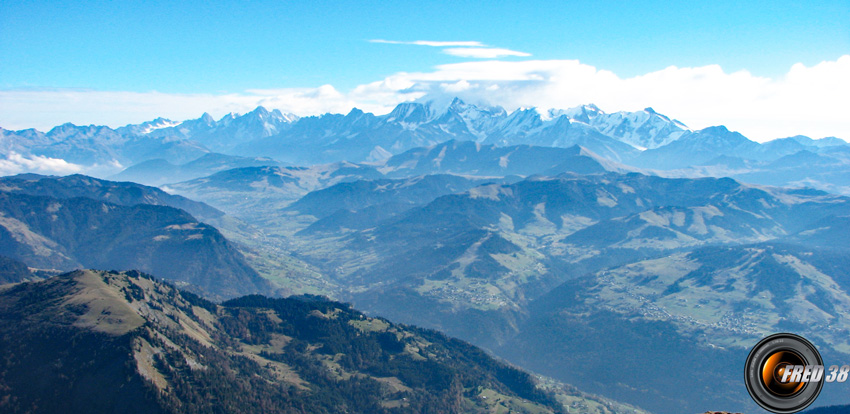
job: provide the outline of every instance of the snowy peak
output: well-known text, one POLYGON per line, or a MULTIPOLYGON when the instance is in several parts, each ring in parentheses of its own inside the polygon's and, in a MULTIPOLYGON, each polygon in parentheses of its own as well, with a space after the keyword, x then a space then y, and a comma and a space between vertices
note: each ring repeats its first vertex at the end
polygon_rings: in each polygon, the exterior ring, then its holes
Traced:
POLYGON ((270 115, 269 111, 265 108, 262 106, 258 106, 257 108, 249 113, 261 119, 270 115))
POLYGON ((277 110, 270 111, 259 105, 256 109, 243 115, 232 113, 228 113, 216 121, 209 113, 205 113, 199 118, 178 123, 162 118, 136 125, 129 125, 120 129, 119 133, 157 137, 181 138, 196 141, 215 151, 227 151, 239 144, 255 139, 275 135, 287 128, 300 118, 291 114, 284 114, 277 110))
POLYGON ((158 129, 172 127, 180 124, 177 122, 167 119, 159 117, 152 121, 144 123, 145 129, 143 133, 147 133, 153 130, 158 129))
POLYGON ((544 118, 540 111, 536 108, 521 108, 516 110, 506 117, 505 119, 499 126, 503 135, 520 134, 525 134, 543 125, 544 121, 544 118))
MULTIPOLYGON (((191 139, 194 134, 200 131, 205 131, 214 128, 217 124, 215 120, 210 114, 205 112, 202 116, 196 119, 187 120, 172 127, 161 128, 148 131, 146 135, 161 136, 178 136, 178 137, 191 139)), ((133 128, 138 126, 136 125, 129 125, 124 128, 133 128)))
POLYGON ((263 106, 258 106, 256 109, 238 118, 244 119, 247 122, 254 121, 267 123, 271 125, 280 125, 295 122, 298 118, 296 115, 288 113, 284 115, 280 110, 276 109, 269 111, 263 106))
POLYGON ((466 103, 458 98, 454 98, 446 111, 457 114, 468 120, 474 120, 493 117, 503 117, 507 115, 506 111, 502 107, 496 106, 485 106, 466 103))
MULTIPOLYGON (((300 135, 317 135, 313 138, 301 137, 297 142, 317 140, 330 144, 340 138, 349 140, 367 133, 372 137, 376 133, 387 138, 369 138, 370 151, 377 147, 394 153, 418 146, 429 145, 451 139, 469 140, 507 145, 529 143, 560 146, 556 135, 573 123, 581 123, 573 133, 604 135, 640 150, 656 148, 676 140, 688 132, 687 127, 649 108, 642 111, 607 113, 595 105, 587 104, 568 109, 518 109, 509 114, 501 107, 468 103, 456 97, 450 100, 402 102, 386 115, 375 116, 354 108, 346 115, 310 117, 309 128, 296 128, 300 135), (539 140, 531 136, 541 134, 546 137, 539 140)), ((245 115, 231 113, 216 121, 207 113, 200 118, 176 125, 168 120, 155 120, 138 126, 136 133, 179 137, 198 141, 213 151, 226 152, 239 147, 239 153, 248 154, 251 141, 281 136, 301 119, 296 116, 260 106, 245 115)), ((267 142, 262 145, 274 145, 267 142)))
POLYGON ((674 119, 671 119, 665 115, 657 112, 651 107, 648 107, 643 110, 652 116, 657 116, 663 121, 668 122, 674 124, 683 129, 689 129, 686 125, 679 121, 674 119))
POLYGON ((139 124, 132 124, 116 129, 116 131, 122 134, 126 134, 145 135, 159 129, 175 127, 181 123, 179 122, 171 121, 171 120, 159 117, 159 118, 139 124))
POLYGON ((153 134, 157 136, 164 136, 171 135, 191 139, 198 134, 210 133, 212 131, 226 129, 232 125, 237 129, 244 128, 248 125, 254 124, 269 134, 277 133, 282 125, 290 124, 300 119, 292 114, 284 114, 278 110, 270 111, 259 105, 256 109, 243 115, 231 112, 223 116, 217 121, 208 113, 204 113, 201 117, 179 123, 167 119, 161 118, 135 125, 128 125, 119 129, 123 133, 131 133, 141 135, 153 134))
POLYGON ((593 117, 589 123, 600 132, 640 149, 654 149, 668 144, 680 138, 690 130, 683 124, 657 112, 651 108, 647 108, 642 111, 630 112, 623 111, 607 114, 601 113, 597 116, 593 117))
POLYGON ((480 106, 466 103, 456 97, 443 114, 433 122, 440 125, 445 131, 455 131, 454 135, 459 137, 465 134, 471 134, 477 142, 483 141, 498 123, 507 114, 502 107, 492 107, 480 106))
POLYGON ((240 116, 238 115, 234 116, 233 121, 243 128, 253 124, 258 128, 262 129, 266 132, 263 136, 268 136, 276 134, 284 124, 288 124, 298 119, 295 115, 289 114, 285 115, 278 110, 275 110, 271 112, 262 106, 258 106, 255 110, 240 116))
POLYGON ((431 115, 430 107, 425 104, 413 102, 405 102, 398 105, 387 115, 383 118, 385 123, 401 123, 413 126, 419 125, 429 121, 431 115))
POLYGON ((237 118, 238 114, 232 112, 225 115, 221 118, 219 119, 217 123, 219 126, 224 125, 229 125, 233 120, 237 118))
POLYGON ((282 113, 279 109, 274 109, 271 113, 273 118, 281 121, 287 123, 292 123, 298 120, 300 118, 296 115, 291 113, 282 113))
POLYGON ((551 109, 547 112, 550 119, 555 119, 559 117, 564 116, 572 120, 588 124, 592 124, 593 120, 599 116, 606 114, 594 104, 588 104, 564 110, 556 109, 551 109))
POLYGON ((389 114, 379 117, 383 126, 399 126, 403 129, 426 135, 443 134, 455 138, 479 141, 484 139, 506 115, 506 111, 500 107, 494 107, 480 106, 463 102, 460 98, 455 98, 447 105, 432 101, 424 102, 407 102, 399 104, 389 114))
POLYGON ((492 135, 499 138, 489 140, 504 145, 520 143, 511 139, 512 136, 523 137, 530 134, 543 133, 550 128, 566 128, 568 124, 579 123, 601 134, 622 142, 640 150, 656 148, 665 145, 682 137, 689 129, 682 124, 656 112, 651 107, 642 111, 607 113, 595 105, 587 104, 567 109, 561 109, 521 108, 504 117, 492 135))

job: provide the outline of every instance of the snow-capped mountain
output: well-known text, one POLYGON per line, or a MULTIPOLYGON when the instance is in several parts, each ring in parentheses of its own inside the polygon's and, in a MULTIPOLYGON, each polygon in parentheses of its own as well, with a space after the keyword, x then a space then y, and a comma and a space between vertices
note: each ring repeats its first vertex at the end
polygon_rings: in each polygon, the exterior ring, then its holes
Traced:
POLYGON ((487 141, 500 145, 506 144, 510 141, 524 140, 527 137, 540 131, 544 126, 546 122, 543 115, 535 108, 520 108, 504 118, 497 126, 495 133, 490 134, 487 141))
POLYGON ((167 126, 162 122, 152 126, 141 124, 146 129, 136 132, 143 135, 160 136, 175 136, 197 141, 213 151, 220 152, 226 152, 243 143, 260 138, 278 134, 290 126, 298 117, 292 114, 284 114, 278 110, 269 111, 260 105, 254 110, 243 115, 229 113, 216 122, 208 113, 197 119, 167 126))
POLYGON ((608 159, 619 162, 629 161, 638 155, 638 150, 631 146, 601 133, 589 124, 574 120, 562 111, 551 110, 541 113, 537 108, 517 110, 509 116, 500 124, 498 129, 488 136, 487 143, 503 146, 526 144, 535 146, 568 148, 577 145, 582 146, 608 159))
POLYGON ((445 109, 431 103, 408 102, 400 104, 386 115, 376 116, 355 108, 347 115, 329 114, 301 118, 279 134, 260 138, 240 144, 232 150, 236 154, 246 156, 270 156, 284 161, 303 164, 334 162, 339 160, 362 161, 377 161, 416 147, 434 145, 452 139, 468 141, 482 141, 506 114, 502 108, 483 108, 454 99, 445 109))
POLYGON ((658 113, 651 108, 647 108, 642 111, 632 112, 617 112, 608 114, 603 112, 594 106, 584 106, 583 108, 592 108, 596 113, 585 110, 572 119, 584 122, 585 118, 589 119, 589 124, 603 134, 614 138, 640 149, 654 149, 668 144, 678 139, 689 132, 688 128, 680 122, 658 113))
POLYGON ((476 141, 480 142, 484 140, 491 131, 498 127, 499 122, 508 115, 504 108, 499 107, 479 106, 465 103, 456 97, 442 115, 442 116, 436 119, 437 124, 448 124, 462 122, 467 132, 477 137, 476 141))
MULTIPOLYGON (((347 114, 327 114, 302 118, 261 107, 242 115, 229 113, 218 120, 205 113, 200 118, 179 122, 163 118, 115 129, 103 126, 61 125, 45 133, 34 130, 10 131, 0 129, 0 171, 9 174, 20 172, 58 173, 83 172, 104 177, 118 173, 121 169, 148 161, 155 165, 183 165, 209 153, 252 158, 264 157, 272 163, 279 162, 308 165, 338 162, 380 162, 414 148, 430 147, 453 140, 505 147, 520 145, 561 148, 580 146, 611 161, 657 170, 686 169, 685 176, 742 174, 748 172, 771 174, 774 160, 804 151, 837 160, 817 178, 808 177, 799 170, 788 176, 789 183, 818 183, 815 187, 847 193, 846 184, 832 179, 850 163, 850 145, 837 138, 814 139, 797 136, 759 144, 721 126, 694 131, 677 121, 648 108, 634 112, 607 112, 592 104, 565 109, 520 108, 509 113, 500 107, 468 103, 455 98, 451 100, 400 103, 388 114, 376 115, 354 108, 347 114)), ((168 180, 167 175, 158 174, 162 180, 168 180)))
MULTIPOLYGON (((595 105, 589 104, 567 109, 555 109, 541 110, 537 108, 519 110, 514 113, 527 120, 536 116, 540 119, 529 122, 537 127, 542 127, 547 123, 556 123, 560 120, 567 119, 574 123, 580 123, 591 127, 602 134, 620 141, 640 150, 651 149, 665 145, 678 139, 689 131, 688 127, 681 123, 656 112, 651 108, 647 108, 641 111, 631 112, 621 111, 607 114, 595 105)), ((518 126, 516 118, 509 121, 502 133, 514 132, 518 126)), ((525 124, 526 130, 529 124, 525 124)))
MULTIPOLYGON (((251 141, 244 141, 232 149, 235 154, 250 156, 272 156, 289 162, 302 163, 331 162, 341 160, 363 161, 376 160, 417 147, 434 145, 449 140, 472 141, 503 146, 526 144, 553 147, 568 147, 579 144, 615 161, 626 161, 638 155, 638 149, 653 148, 676 139, 688 130, 682 125, 650 110, 633 113, 620 112, 608 115, 593 105, 564 110, 519 109, 509 114, 503 108, 471 104, 455 98, 447 105, 434 102, 409 102, 398 104, 389 114, 377 116, 354 109, 347 115, 329 114, 300 119, 276 135, 265 135, 251 141)), ((195 137, 215 151, 217 147, 205 140, 195 137)))
POLYGON ((181 123, 160 117, 150 121, 139 124, 133 124, 118 128, 116 130, 119 134, 126 135, 142 135, 151 134, 153 131, 161 129, 175 127, 181 123))
POLYGON ((341 161, 378 161, 413 148, 434 145, 450 140, 469 141, 506 146, 524 144, 552 147, 584 146, 605 157, 619 162, 631 160, 639 153, 636 149, 654 148, 674 140, 687 131, 683 125, 653 111, 606 113, 592 105, 562 110, 519 109, 509 114, 503 108, 466 103, 457 98, 447 102, 408 102, 400 104, 388 114, 377 116, 354 108, 348 115, 328 114, 303 118, 260 107, 243 115, 230 113, 217 120, 205 112, 200 118, 179 122, 163 118, 113 129, 105 126, 61 125, 46 133, 33 130, 19 131, 2 131, 0 150, 7 154, 14 152, 61 159, 81 165, 132 164, 149 159, 164 158, 173 163, 184 163, 209 152, 256 157, 269 156, 284 161, 308 164, 341 161), (156 154, 160 146, 166 147, 170 154, 156 154))

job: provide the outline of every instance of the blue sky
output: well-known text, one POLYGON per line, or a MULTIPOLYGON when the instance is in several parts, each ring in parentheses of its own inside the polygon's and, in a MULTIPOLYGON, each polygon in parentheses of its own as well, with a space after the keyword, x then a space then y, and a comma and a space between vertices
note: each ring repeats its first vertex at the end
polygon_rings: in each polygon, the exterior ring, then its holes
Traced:
MULTIPOLYGON (((418 96, 383 92, 366 96, 356 88, 390 79, 418 85, 430 76, 443 83, 469 80, 475 90, 475 77, 490 79, 493 75, 480 75, 480 66, 456 75, 457 80, 445 77, 446 65, 482 64, 493 59, 480 59, 464 48, 373 42, 377 39, 400 41, 478 42, 477 50, 500 49, 517 53, 494 57, 505 63, 541 62, 542 67, 553 67, 546 62, 576 61, 599 72, 612 72, 620 80, 640 78, 670 68, 720 68, 725 76, 745 71, 754 79, 783 80, 796 63, 809 68, 850 54, 850 1, 798 2, 783 1, 627 2, 458 2, 315 2, 257 1, 219 2, 94 2, 5 0, 0 5, 0 111, 0 127, 52 126, 65 121, 113 124, 147 120, 157 107, 167 112, 158 115, 176 117, 245 109, 259 102, 303 115, 355 105, 380 112, 400 100, 409 100, 418 96), (99 106, 73 111, 75 101, 119 99, 113 114, 103 114, 99 106), (42 103, 55 109, 37 119, 23 110, 42 103), (308 104, 289 95, 296 90, 311 100, 308 104), (193 107, 207 96, 211 108, 193 107), (399 79, 408 73, 423 74, 415 79, 399 79), (68 91, 82 94, 68 101, 68 91), (336 102, 322 106, 320 99, 336 102), (135 110, 130 100, 140 101, 135 110)), ((571 105, 595 100, 592 91, 570 98, 570 88, 564 88, 564 102, 517 90, 491 99, 505 106, 571 105)), ((635 98, 602 97, 609 110, 638 110, 635 98)), ((670 116, 687 118, 693 109, 677 114, 678 104, 666 96, 661 101, 670 116)), ((690 119, 691 123, 722 123, 723 119, 690 119)), ((534 65, 524 65, 524 74, 535 73, 534 65)), ((563 68, 547 74, 573 75, 563 68)), ((488 100, 486 93, 468 96, 488 100)), ((690 77, 712 76, 703 72, 690 77)))

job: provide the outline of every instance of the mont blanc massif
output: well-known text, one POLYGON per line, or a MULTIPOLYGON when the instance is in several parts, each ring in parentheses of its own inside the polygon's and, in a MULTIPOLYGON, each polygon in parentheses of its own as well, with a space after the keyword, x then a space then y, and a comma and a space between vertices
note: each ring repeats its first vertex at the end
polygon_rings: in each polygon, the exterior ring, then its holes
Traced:
MULTIPOLYGON (((812 341, 826 360, 850 363, 850 146, 843 139, 795 136, 758 143, 722 125, 696 130, 653 110, 608 113, 592 104, 565 110, 520 109, 513 111, 455 100, 448 103, 403 103, 384 116, 353 109, 347 114, 299 117, 259 107, 247 114, 174 121, 163 119, 117 128, 63 124, 48 131, 0 129, 0 167, 24 166, 0 181, 0 411, 11 413, 195 413, 218 412, 247 413, 702 413, 708 411, 757 412, 744 384, 744 362, 751 347, 770 333, 795 332, 812 341), (70 175, 38 174, 44 162, 78 172, 70 175)), ((826 386, 812 412, 839 412, 849 389, 826 386)))

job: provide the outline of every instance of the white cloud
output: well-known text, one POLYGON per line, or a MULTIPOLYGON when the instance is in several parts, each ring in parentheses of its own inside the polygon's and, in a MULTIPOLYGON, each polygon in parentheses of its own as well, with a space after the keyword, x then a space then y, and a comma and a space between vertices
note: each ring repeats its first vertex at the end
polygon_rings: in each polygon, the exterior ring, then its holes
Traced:
POLYGON ((477 58, 490 59, 509 56, 527 57, 532 55, 527 53, 500 48, 471 48, 466 47, 462 48, 448 48, 443 50, 444 53, 451 55, 460 57, 477 58))
POLYGON ((0 175, 4 176, 17 174, 25 172, 34 172, 44 174, 66 175, 83 171, 82 167, 78 165, 70 163, 62 159, 50 158, 42 156, 24 156, 15 152, 11 152, 5 159, 0 159, 0 175))
POLYGON ((260 105, 304 116, 329 112, 346 113, 353 107, 380 114, 389 112, 398 102, 458 96, 471 102, 487 102, 513 110, 519 107, 566 108, 593 102, 606 111, 638 110, 649 106, 696 129, 721 124, 759 141, 799 134, 815 137, 832 136, 850 139, 850 76, 850 55, 812 66, 794 65, 784 76, 773 78, 756 76, 746 71, 727 73, 717 65, 689 68, 670 67, 632 78, 622 78, 611 72, 571 60, 476 61, 436 66, 432 71, 396 73, 381 80, 358 86, 349 91, 338 91, 331 85, 309 88, 247 91, 239 94, 180 94, 59 90, 28 91, 16 90, 0 91, 0 126, 11 129, 35 127, 43 130, 68 121, 80 124, 94 123, 115 126, 146 121, 161 116, 177 120, 195 118, 205 111, 217 117, 229 112, 247 112, 260 105))
POLYGON ((459 93, 470 89, 472 86, 468 81, 464 80, 459 81, 454 83, 442 83, 440 86, 445 92, 450 93, 459 93))
POLYGON ((491 47, 478 41, 426 41, 422 40, 414 41, 400 41, 377 39, 371 39, 371 43, 414 45, 437 47, 443 47, 443 53, 454 56, 467 58, 486 59, 492 59, 511 56, 522 57, 532 56, 528 53, 508 49, 491 47))
POLYGON ((418 45, 436 47, 484 47, 486 45, 478 41, 427 41, 423 40, 411 41, 398 41, 378 39, 373 39, 368 42, 374 43, 393 44, 418 45))
POLYGON ((434 71, 415 73, 399 73, 386 78, 384 83, 403 83, 415 85, 407 89, 433 96, 449 93, 474 102, 484 101, 503 106, 509 111, 520 107, 565 108, 593 102, 607 111, 638 110, 650 106, 695 128, 722 124, 753 139, 761 141, 798 134, 814 137, 835 136, 850 139, 850 118, 846 114, 850 106, 850 56, 843 56, 834 61, 828 61, 809 67, 799 64, 793 66, 786 75, 778 78, 758 77, 746 71, 727 73, 718 65, 690 68, 671 67, 631 78, 622 78, 609 71, 598 69, 575 60, 547 60, 467 62, 437 66, 434 71))

